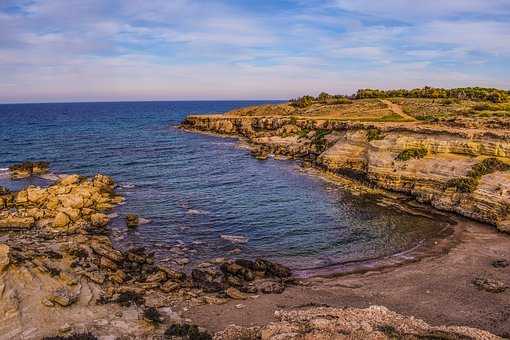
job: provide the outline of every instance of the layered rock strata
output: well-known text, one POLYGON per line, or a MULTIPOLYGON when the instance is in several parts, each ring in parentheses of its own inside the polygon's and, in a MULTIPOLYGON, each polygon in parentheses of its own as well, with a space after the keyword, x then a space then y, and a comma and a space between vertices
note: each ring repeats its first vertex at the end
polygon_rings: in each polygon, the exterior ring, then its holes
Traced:
POLYGON ((181 124, 184 128, 246 138, 256 149, 254 153, 264 156, 270 153, 307 160, 326 171, 356 179, 384 189, 408 194, 420 202, 429 204, 438 209, 455 212, 461 215, 497 226, 498 230, 510 232, 510 171, 493 171, 480 176, 471 190, 456 187, 450 183, 465 182, 474 166, 488 158, 494 158, 503 163, 510 164, 510 134, 505 131, 472 130, 422 124, 384 123, 360 123, 331 120, 288 117, 244 117, 228 115, 210 115, 205 116, 190 116, 181 124), (400 156, 404 151, 421 150, 420 156, 402 160, 400 156))

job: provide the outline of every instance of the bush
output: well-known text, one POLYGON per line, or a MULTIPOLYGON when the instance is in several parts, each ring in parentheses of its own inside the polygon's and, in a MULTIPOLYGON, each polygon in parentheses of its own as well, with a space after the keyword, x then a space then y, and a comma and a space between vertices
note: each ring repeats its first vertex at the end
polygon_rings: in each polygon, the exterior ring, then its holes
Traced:
POLYGON ((468 193, 474 192, 478 185, 480 178, 485 175, 498 171, 506 171, 510 170, 510 165, 503 162, 498 159, 493 157, 494 158, 488 158, 474 165, 471 169, 467 174, 467 177, 454 178, 450 180, 446 183, 446 189, 451 187, 455 188, 457 192, 468 193))
POLYGON ((164 334, 164 339, 171 339, 175 337, 181 337, 185 339, 194 340, 212 340, 212 336, 206 332, 200 332, 199 328, 195 325, 185 324, 173 324, 167 328, 164 334))
POLYGON ((295 107, 301 108, 305 108, 315 103, 315 98, 311 96, 307 95, 306 95, 299 98, 291 100, 291 105, 295 107))
POLYGON ((367 130, 367 139, 369 142, 375 140, 380 140, 384 138, 384 136, 380 130, 376 128, 372 128, 367 130))
POLYGON ((447 188, 455 188, 457 192, 466 193, 470 193, 475 191, 478 185, 478 180, 474 178, 468 177, 459 177, 457 178, 453 178, 447 181, 446 185, 444 186, 447 188))
POLYGON ((418 147, 420 148, 412 148, 406 149, 401 152, 396 156, 395 160, 402 161, 407 161, 411 159, 417 159, 425 157, 428 153, 427 149, 423 147, 418 147))
POLYGON ((510 170, 510 165, 503 162, 498 159, 493 157, 494 158, 488 158, 473 166, 471 170, 467 174, 468 177, 476 178, 480 178, 485 175, 498 171, 506 171, 510 170))

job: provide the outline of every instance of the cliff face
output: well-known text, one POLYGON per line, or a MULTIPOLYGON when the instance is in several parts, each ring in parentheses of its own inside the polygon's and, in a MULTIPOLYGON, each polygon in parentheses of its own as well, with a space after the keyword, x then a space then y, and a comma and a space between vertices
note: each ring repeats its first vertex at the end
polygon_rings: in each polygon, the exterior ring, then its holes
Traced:
POLYGON ((469 190, 450 184, 458 180, 470 179, 470 170, 486 158, 497 158, 498 162, 510 164, 510 136, 505 132, 455 129, 428 125, 388 123, 362 123, 315 119, 283 117, 247 117, 213 115, 209 116, 190 116, 183 123, 184 128, 245 137, 264 152, 307 159, 327 171, 367 181, 383 189, 406 193, 421 202, 430 204, 438 209, 455 212, 473 219, 494 225, 500 230, 510 232, 510 171, 498 169, 480 175, 469 190), (406 152, 412 156, 406 158, 406 152))

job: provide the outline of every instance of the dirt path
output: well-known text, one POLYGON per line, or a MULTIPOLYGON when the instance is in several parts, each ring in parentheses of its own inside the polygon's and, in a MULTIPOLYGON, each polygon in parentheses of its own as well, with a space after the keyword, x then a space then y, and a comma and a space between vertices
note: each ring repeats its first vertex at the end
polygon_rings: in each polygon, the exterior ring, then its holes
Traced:
POLYGON ((416 121, 416 119, 414 117, 407 114, 402 110, 401 106, 391 102, 392 101, 386 100, 381 100, 381 102, 388 106, 389 109, 394 113, 401 116, 406 119, 410 121, 416 121))

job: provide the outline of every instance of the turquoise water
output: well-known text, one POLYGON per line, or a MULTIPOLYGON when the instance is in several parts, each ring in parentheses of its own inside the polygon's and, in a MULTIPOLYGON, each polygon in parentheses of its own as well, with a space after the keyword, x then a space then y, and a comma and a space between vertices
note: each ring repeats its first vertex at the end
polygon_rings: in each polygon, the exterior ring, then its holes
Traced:
MULTIPOLYGON (((175 127, 186 115, 225 111, 242 106, 252 105, 257 102, 145 102, 0 105, 0 169, 27 159, 49 161, 55 173, 77 173, 89 176, 99 172, 113 176, 119 184, 119 190, 126 198, 126 203, 115 211, 120 215, 113 222, 114 241, 121 246, 146 246, 155 251, 160 260, 170 256, 180 244, 181 256, 193 262, 223 256, 250 257, 261 256, 285 263, 295 269, 322 267, 347 261, 363 260, 392 254, 408 249, 439 232, 444 224, 427 218, 409 215, 394 209, 378 205, 371 199, 354 196, 334 185, 302 172, 296 162, 271 160, 261 161, 252 158, 235 140, 181 131, 175 127), (135 230, 126 230, 121 216, 127 212, 134 212, 151 221, 135 230)), ((39 180, 13 182, 0 170, 0 184, 15 189, 29 183, 44 184, 39 180)))

